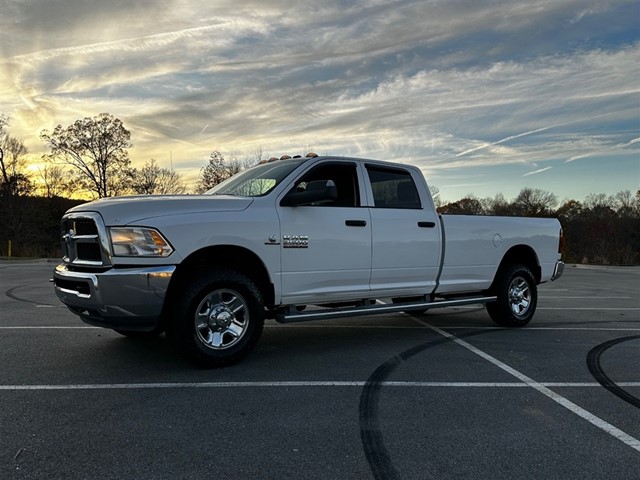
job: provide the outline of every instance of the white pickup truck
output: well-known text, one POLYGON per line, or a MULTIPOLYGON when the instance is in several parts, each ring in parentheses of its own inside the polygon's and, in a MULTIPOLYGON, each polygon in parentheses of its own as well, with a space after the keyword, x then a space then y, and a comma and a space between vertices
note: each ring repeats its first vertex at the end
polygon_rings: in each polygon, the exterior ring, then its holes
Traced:
POLYGON ((55 291, 64 304, 87 323, 109 328, 130 337, 151 336, 165 332, 183 354, 203 366, 221 366, 236 362, 256 345, 267 317, 283 323, 405 311, 421 312, 432 308, 483 303, 496 324, 512 328, 526 325, 535 314, 538 284, 560 277, 564 268, 561 260, 562 232, 557 219, 438 215, 422 172, 417 167, 372 160, 336 157, 309 156, 271 161, 244 170, 202 195, 121 197, 104 199, 74 207, 62 219, 64 259, 54 272, 55 291))

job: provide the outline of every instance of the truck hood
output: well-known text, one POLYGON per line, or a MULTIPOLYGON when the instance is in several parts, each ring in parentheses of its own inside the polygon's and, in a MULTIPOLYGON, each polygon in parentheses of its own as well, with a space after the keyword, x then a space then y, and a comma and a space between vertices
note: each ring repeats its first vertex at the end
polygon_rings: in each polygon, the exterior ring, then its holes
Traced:
POLYGON ((243 211, 254 201, 252 197, 240 197, 221 195, 177 195, 173 196, 163 195, 142 195, 107 198, 80 205, 72 208, 66 213, 79 212, 97 212, 101 214, 107 226, 135 224, 152 218, 193 213, 222 212, 243 211))

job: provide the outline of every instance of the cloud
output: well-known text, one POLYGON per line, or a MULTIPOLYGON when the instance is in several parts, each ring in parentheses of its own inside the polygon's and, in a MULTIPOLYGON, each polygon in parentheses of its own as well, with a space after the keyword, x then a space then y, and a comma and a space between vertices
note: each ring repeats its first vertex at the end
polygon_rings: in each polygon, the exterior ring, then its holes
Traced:
POLYGON ((486 143, 477 147, 472 148, 459 153, 454 156, 459 157, 490 147, 497 145, 526 136, 531 135, 545 131, 554 127, 550 126, 548 127, 544 127, 529 131, 509 136, 495 142, 490 143, 486 143))
POLYGON ((546 167, 529 172, 522 175, 524 177, 535 175, 549 170, 553 168, 554 167, 549 166, 547 167, 546 167))
POLYGON ((389 159, 415 164, 432 174, 513 166, 528 177, 542 171, 533 164, 557 165, 572 162, 604 152, 614 158, 632 153, 638 141, 637 108, 640 97, 640 40, 631 2, 569 0, 557 2, 543 0, 491 2, 368 1, 320 2, 250 1, 231 6, 226 2, 195 0, 90 2, 9 1, 10 16, 0 20, 0 111, 12 115, 12 127, 36 153, 44 148, 37 138, 38 131, 106 111, 122 119, 133 134, 131 155, 135 162, 172 157, 178 168, 193 168, 204 162, 212 150, 253 152, 258 145, 273 155, 295 151, 307 144, 331 153, 389 159), (616 25, 615 32, 593 26, 616 25))
POLYGON ((602 134, 597 135, 585 136, 578 141, 576 145, 581 153, 572 156, 564 161, 569 164, 574 161, 587 158, 607 156, 614 157, 617 155, 623 156, 628 155, 629 148, 637 151, 639 149, 633 146, 640 142, 640 138, 635 138, 628 141, 620 141, 620 135, 602 134))

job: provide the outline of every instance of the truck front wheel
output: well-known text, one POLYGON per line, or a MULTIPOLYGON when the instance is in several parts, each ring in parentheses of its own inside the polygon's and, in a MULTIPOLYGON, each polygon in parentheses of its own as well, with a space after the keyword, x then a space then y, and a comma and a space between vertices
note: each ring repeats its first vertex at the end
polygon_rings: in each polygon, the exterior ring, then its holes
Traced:
POLYGON ((537 303, 537 287, 530 269, 523 265, 511 265, 498 273, 494 286, 493 294, 497 296, 497 301, 486 305, 487 311, 494 322, 498 325, 506 327, 523 327, 533 318, 537 303))
POLYGON ((256 345, 262 332, 264 321, 264 307, 261 294, 253 282, 243 274, 230 270, 220 270, 212 272, 204 272, 197 276, 174 300, 168 320, 167 334, 182 354, 200 366, 209 367, 219 367, 236 363, 256 345))

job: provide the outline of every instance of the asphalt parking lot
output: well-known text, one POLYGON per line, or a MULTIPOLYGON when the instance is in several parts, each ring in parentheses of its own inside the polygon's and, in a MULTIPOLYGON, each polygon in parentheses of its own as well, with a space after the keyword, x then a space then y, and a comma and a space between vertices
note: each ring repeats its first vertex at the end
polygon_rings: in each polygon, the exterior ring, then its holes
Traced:
POLYGON ((432 311, 421 315, 395 314, 283 326, 269 321, 257 349, 239 365, 214 371, 195 368, 173 352, 164 336, 152 341, 134 341, 110 331, 87 326, 58 303, 49 280, 53 262, 0 262, 0 479, 199 479, 203 478, 312 479, 396 478, 401 479, 640 479, 640 268, 568 267, 559 281, 541 286, 537 315, 527 329, 495 329, 484 309, 473 306, 432 311))

